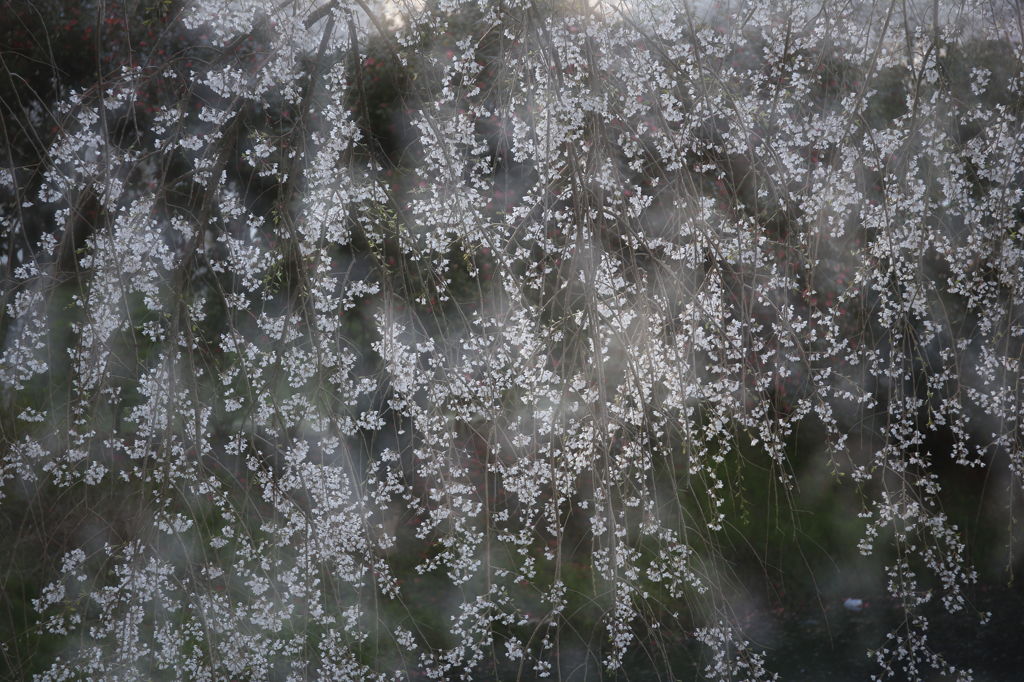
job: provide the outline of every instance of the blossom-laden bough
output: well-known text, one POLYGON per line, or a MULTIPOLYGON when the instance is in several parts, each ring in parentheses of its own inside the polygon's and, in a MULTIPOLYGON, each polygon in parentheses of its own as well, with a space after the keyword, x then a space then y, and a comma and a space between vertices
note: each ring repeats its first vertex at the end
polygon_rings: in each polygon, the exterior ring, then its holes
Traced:
POLYGON ((197 0, 190 2, 78 3, 83 25, 51 2, 65 39, 96 40, 95 67, 44 96, 8 69, 4 163, 0 212, 4 256, 2 509, 14 547, 44 551, 12 562, 7 575, 31 585, 33 614, 3 652, 10 671, 43 679, 224 679, 559 678, 643 668, 684 676, 692 644, 706 647, 697 666, 713 679, 772 678, 770 660, 744 630, 744 610, 766 594, 747 567, 820 589, 796 558, 772 563, 754 547, 817 532, 834 559, 874 571, 876 591, 905 617, 873 650, 879 677, 971 676, 927 639, 934 608, 984 621, 971 599, 977 556, 949 506, 964 473, 980 469, 1012 500, 1024 474, 1021 385, 1024 187, 1020 15, 991 3, 659 2, 197 0), (798 518, 823 498, 844 500, 818 531, 798 518))

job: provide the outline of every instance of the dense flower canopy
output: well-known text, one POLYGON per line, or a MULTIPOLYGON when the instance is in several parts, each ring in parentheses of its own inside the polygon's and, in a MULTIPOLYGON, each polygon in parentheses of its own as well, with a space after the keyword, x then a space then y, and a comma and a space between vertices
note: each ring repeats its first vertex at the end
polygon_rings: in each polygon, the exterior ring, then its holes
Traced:
POLYGON ((1014 567, 1015 512, 1024 475, 1022 357, 1024 334, 1024 20, 1011 3, 935 2, 538 2, 534 0, 193 0, 38 3, 6 31, 0 215, 4 306, 0 363, 0 517, 13 554, 3 589, 29 607, 11 615, 4 661, 12 675, 55 679, 562 679, 643 669, 684 678, 691 664, 714 680, 772 678, 771 658, 745 629, 781 581, 792 591, 872 590, 902 616, 868 645, 875 675, 897 679, 972 675, 927 636, 936 613, 953 613, 980 629, 988 616, 972 597, 989 564, 1014 567), (85 54, 43 74, 34 64, 60 44, 85 54))

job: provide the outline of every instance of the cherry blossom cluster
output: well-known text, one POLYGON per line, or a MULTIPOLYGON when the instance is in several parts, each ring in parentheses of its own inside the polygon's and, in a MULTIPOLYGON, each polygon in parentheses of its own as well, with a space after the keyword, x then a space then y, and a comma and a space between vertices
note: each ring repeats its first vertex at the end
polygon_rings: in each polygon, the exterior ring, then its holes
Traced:
POLYGON ((812 471, 858 500, 856 555, 874 559, 884 597, 906 613, 904 624, 873 650, 880 678, 968 677, 927 640, 932 607, 983 620, 969 599, 978 574, 962 531, 942 506, 960 473, 984 467, 1009 492, 1024 484, 1022 353, 1024 349, 1024 35, 993 3, 635 2, 193 0, 167 18, 167 31, 185 46, 172 58, 140 60, 48 105, 59 124, 37 178, 12 166, 0 175, 5 299, 0 379, 4 410, 0 505, 31 500, 70 500, 94 511, 71 534, 35 601, 38 634, 63 641, 40 679, 407 679, 559 678, 579 667, 609 674, 638 665, 680 674, 674 651, 694 644, 708 679, 774 679, 769 658, 742 630, 730 553, 746 494, 736 472, 761 470, 778 503, 798 510, 812 471))

